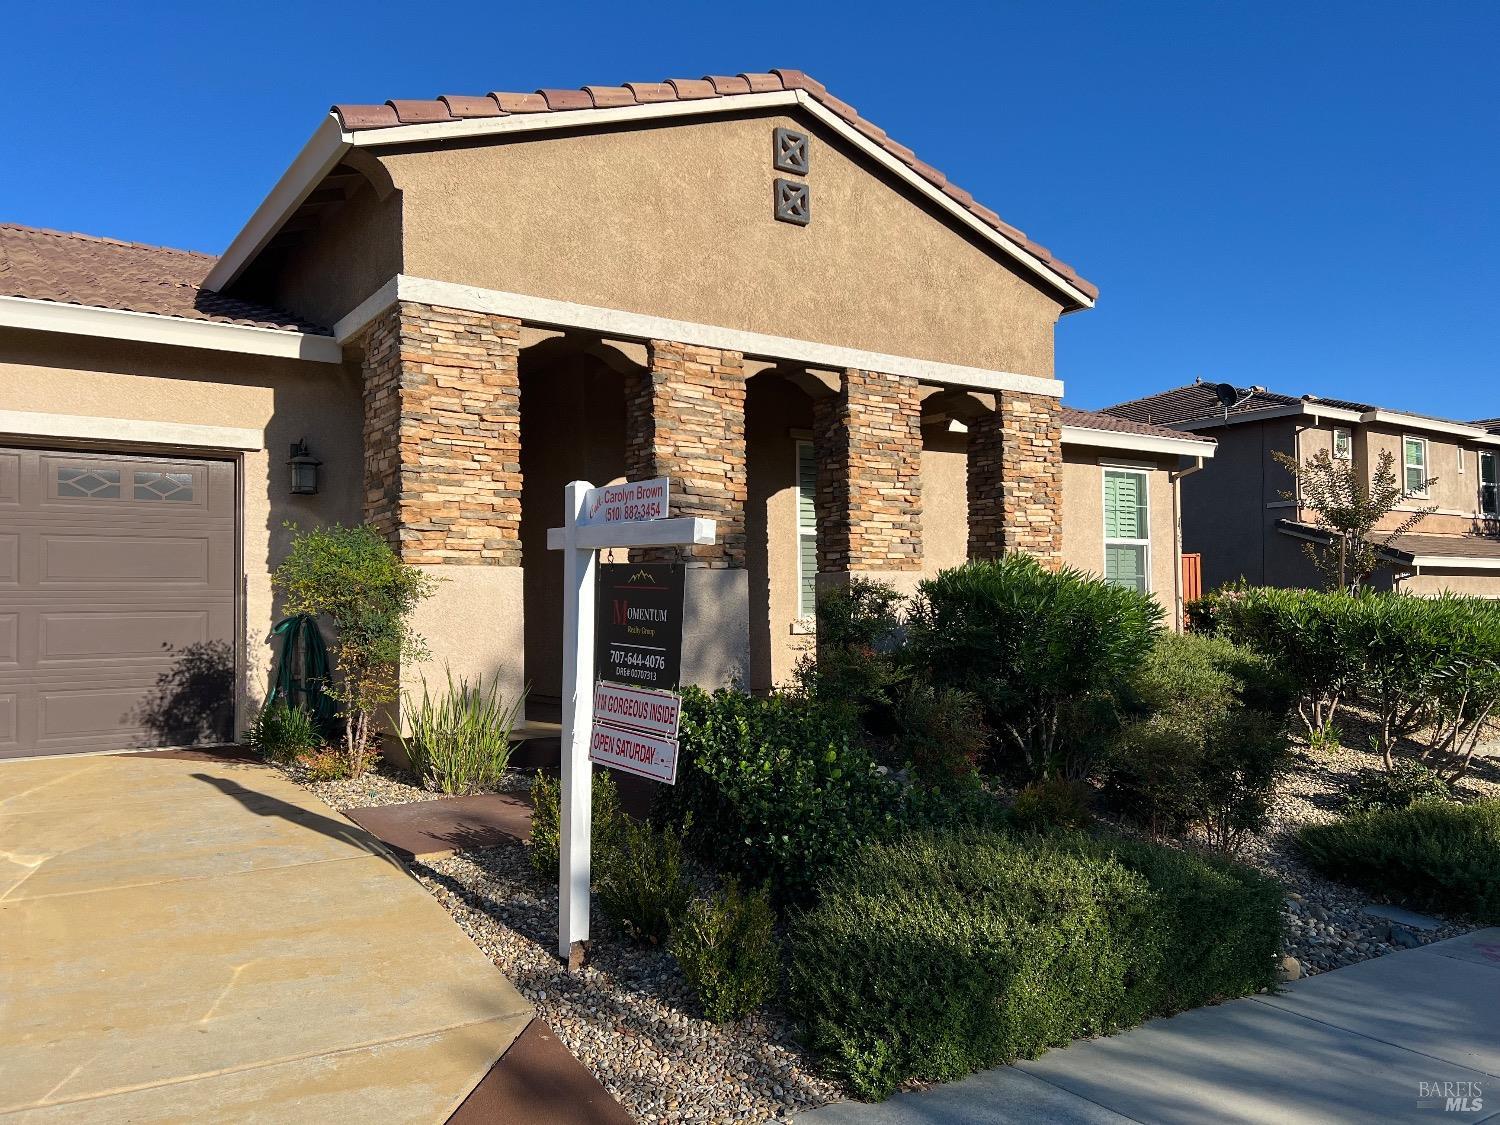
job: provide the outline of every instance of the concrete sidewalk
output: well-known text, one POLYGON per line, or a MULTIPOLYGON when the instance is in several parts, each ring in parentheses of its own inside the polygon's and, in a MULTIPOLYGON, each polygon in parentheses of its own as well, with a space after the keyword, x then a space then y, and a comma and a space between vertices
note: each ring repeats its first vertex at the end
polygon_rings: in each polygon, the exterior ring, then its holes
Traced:
POLYGON ((1154 1021, 1116 1036, 1078 1043, 1013 1067, 1002 1067, 921 1093, 899 1095, 878 1106, 842 1102, 798 1117, 800 1125, 1003 1125, 1026 1122, 1096 1125, 1134 1121, 1148 1125, 1197 1125, 1203 1121, 1257 1123, 1440 1122, 1500 1122, 1500 929, 1488 929, 1425 947, 1396 953, 1288 985, 1282 994, 1251 997, 1154 1021))
POLYGON ((354 1120, 427 1124, 445 1121, 530 1021, 531 1007, 381 843, 272 769, 209 757, 134 755, 0 762, 0 1122, 293 1122, 354 1120))

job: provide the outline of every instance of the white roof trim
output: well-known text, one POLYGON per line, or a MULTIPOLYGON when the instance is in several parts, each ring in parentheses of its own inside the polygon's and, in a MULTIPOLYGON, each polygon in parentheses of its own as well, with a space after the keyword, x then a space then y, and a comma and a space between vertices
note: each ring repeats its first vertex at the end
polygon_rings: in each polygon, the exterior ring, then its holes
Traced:
POLYGON ((217 291, 232 282, 349 149, 447 141, 585 127, 602 128, 641 121, 702 116, 752 109, 799 107, 1015 261, 1083 308, 1092 308, 1096 301, 1037 257, 996 230, 800 89, 618 107, 545 112, 398 126, 346 132, 331 112, 209 273, 204 286, 217 291))
POLYGON ((1064 424, 1061 437, 1064 444, 1085 445, 1100 448, 1171 454, 1212 458, 1216 450, 1216 442, 1186 438, 1172 438, 1082 427, 1064 424))
POLYGON ((9 296, 0 296, 0 326, 249 354, 301 359, 326 363, 342 363, 341 346, 330 336, 287 330, 9 296))
POLYGON ((398 300, 515 317, 530 324, 578 328, 610 336, 647 340, 660 339, 736 351, 749 356, 788 360, 826 368, 857 368, 913 377, 930 384, 994 391, 1013 391, 1060 398, 1064 387, 1060 380, 888 354, 713 325, 674 320, 651 315, 471 286, 402 274, 392 280, 334 325, 335 338, 342 343, 360 333, 372 319, 398 300))
POLYGON ((0 410, 0 434, 59 440, 99 442, 124 445, 146 444, 242 451, 259 451, 265 447, 263 431, 257 429, 215 426, 112 417, 100 417, 11 410, 0 410))
POLYGON ((338 163, 351 146, 335 117, 331 113, 319 126, 207 275, 203 283, 205 288, 219 292, 236 279, 271 239, 296 209, 338 163))
POLYGON ((1417 555, 1412 558, 1410 565, 1422 570, 1500 570, 1500 559, 1490 558, 1478 558, 1447 556, 1427 556, 1417 555))
POLYGON ((1211 429, 1244 423, 1263 421, 1281 417, 1310 416, 1316 419, 1347 423, 1382 424, 1406 429, 1454 435, 1485 445, 1500 445, 1500 435, 1492 434, 1483 428, 1460 422, 1427 418, 1418 415, 1378 408, 1362 412, 1346 408, 1331 406, 1313 400, 1231 414, 1227 419, 1220 417, 1199 418, 1175 423, 1161 423, 1169 428, 1191 431, 1211 429))

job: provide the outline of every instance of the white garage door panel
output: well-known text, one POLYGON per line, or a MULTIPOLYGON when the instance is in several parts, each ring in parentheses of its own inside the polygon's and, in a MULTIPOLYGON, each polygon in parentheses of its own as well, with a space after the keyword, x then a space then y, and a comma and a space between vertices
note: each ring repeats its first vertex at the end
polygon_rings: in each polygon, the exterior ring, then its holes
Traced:
POLYGON ((233 462, 11 449, 0 450, 0 756, 104 750, 222 740, 230 736, 234 674, 236 492, 233 462))

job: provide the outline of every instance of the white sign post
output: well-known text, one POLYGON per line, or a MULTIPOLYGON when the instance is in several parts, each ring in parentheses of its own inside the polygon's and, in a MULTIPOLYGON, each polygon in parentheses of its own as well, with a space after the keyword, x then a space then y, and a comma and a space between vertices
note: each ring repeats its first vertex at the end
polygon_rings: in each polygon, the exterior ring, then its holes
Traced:
MULTIPOLYGON (((565 526, 548 530, 548 548, 563 552, 563 656, 559 867, 560 883, 559 955, 572 969, 581 966, 582 944, 589 939, 592 777, 589 758, 592 722, 597 552, 604 549, 713 544, 716 538, 716 522, 701 518, 639 518, 666 512, 667 480, 659 480, 595 489, 589 482, 575 481, 565 487, 565 526), (618 511, 612 519, 603 514, 618 511)), ((630 746, 622 754, 638 763, 651 751, 630 746)), ((650 743, 659 740, 649 735, 643 741, 650 743)))

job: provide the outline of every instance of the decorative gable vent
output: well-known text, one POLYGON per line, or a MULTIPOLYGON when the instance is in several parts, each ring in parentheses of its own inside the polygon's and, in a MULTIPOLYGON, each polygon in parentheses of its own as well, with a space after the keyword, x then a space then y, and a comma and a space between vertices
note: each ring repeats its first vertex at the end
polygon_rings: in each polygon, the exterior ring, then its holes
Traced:
POLYGON ((775 219, 797 225, 806 226, 810 221, 810 189, 807 184, 780 178, 774 180, 775 219))

